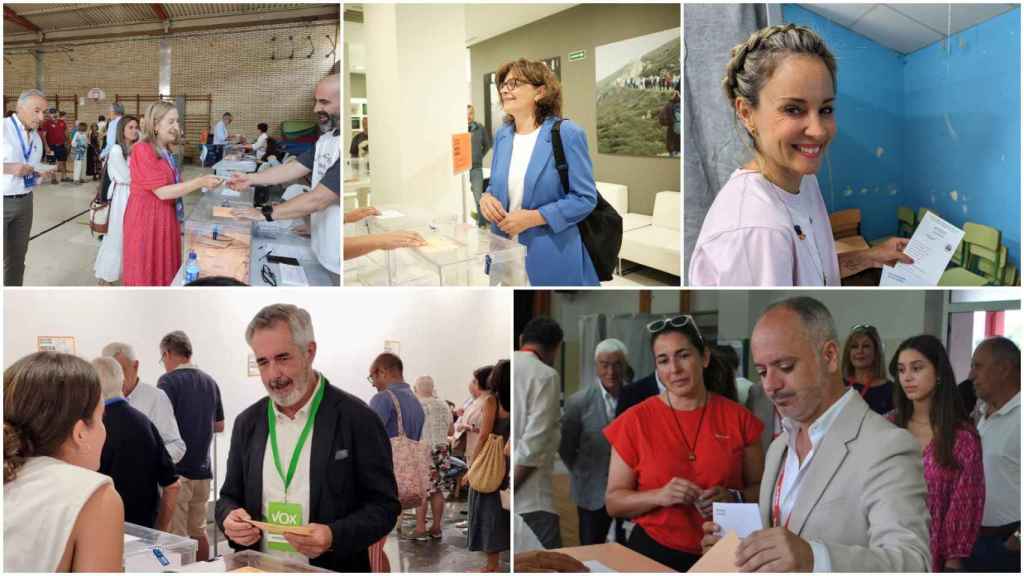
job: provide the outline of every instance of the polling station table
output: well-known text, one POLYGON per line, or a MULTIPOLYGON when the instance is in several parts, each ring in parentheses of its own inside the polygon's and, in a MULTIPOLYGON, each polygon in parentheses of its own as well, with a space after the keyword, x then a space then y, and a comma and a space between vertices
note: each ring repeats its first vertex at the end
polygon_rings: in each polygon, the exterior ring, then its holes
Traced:
POLYGON ((619 572, 668 573, 675 571, 670 568, 617 543, 606 543, 602 544, 555 549, 551 551, 566 554, 582 562, 593 561, 599 562, 612 571, 619 572))
POLYGON ((227 276, 252 286, 333 286, 330 274, 319 262, 312 249, 310 239, 295 232, 295 227, 300 221, 262 221, 236 220, 231 215, 232 208, 253 207, 254 192, 252 188, 240 192, 222 186, 206 193, 187 215, 184 225, 182 265, 172 282, 173 286, 182 286, 190 250, 197 252, 200 278, 212 276, 227 276), (292 258, 298 265, 272 261, 273 257, 292 258))

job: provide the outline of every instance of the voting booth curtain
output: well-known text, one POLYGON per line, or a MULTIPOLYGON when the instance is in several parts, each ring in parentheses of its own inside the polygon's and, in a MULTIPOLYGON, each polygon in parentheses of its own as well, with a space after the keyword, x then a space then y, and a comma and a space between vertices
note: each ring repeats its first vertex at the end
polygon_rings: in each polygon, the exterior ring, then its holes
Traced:
POLYGON ((650 336, 646 328, 647 324, 659 319, 672 317, 679 313, 669 314, 627 314, 607 316, 603 314, 582 315, 579 320, 580 348, 580 390, 595 383, 597 377, 593 351, 603 339, 614 338, 621 340, 629 350, 628 361, 634 372, 634 380, 640 380, 654 372, 654 361, 650 346, 650 336))
POLYGON ((768 24, 764 5, 744 4, 686 4, 684 19, 684 135, 685 139, 684 172, 684 277, 705 216, 715 196, 733 171, 743 165, 751 156, 750 148, 722 92, 721 84, 730 55, 731 48, 747 39, 751 33, 768 24))

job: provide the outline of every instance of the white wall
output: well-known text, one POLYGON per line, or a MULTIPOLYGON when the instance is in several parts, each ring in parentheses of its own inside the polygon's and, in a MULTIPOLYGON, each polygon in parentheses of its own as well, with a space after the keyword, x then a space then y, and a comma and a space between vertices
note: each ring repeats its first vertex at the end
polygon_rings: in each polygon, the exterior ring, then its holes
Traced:
POLYGON ((365 378, 371 361, 383 348, 385 340, 399 340, 407 381, 428 373, 434 378, 438 396, 459 404, 468 397, 467 385, 475 368, 510 356, 512 341, 512 298, 505 292, 493 290, 462 290, 455 298, 450 290, 367 290, 351 288, 344 291, 311 289, 266 291, 260 290, 95 290, 6 291, 4 295, 4 367, 36 350, 36 336, 75 336, 78 356, 92 360, 107 342, 118 340, 132 344, 140 360, 140 379, 153 385, 163 372, 159 362, 158 342, 168 331, 183 329, 191 338, 194 350, 193 362, 213 376, 220 386, 226 418, 226 432, 218 437, 219 470, 224 471, 234 416, 266 394, 259 378, 246 375, 249 350, 243 334, 253 315, 263 306, 280 301, 307 308, 313 319, 318 349, 315 365, 333 384, 367 401, 375 392, 365 378))
POLYGON ((464 69, 465 55, 465 18, 463 6, 450 4, 371 4, 364 7, 367 73, 367 93, 372 119, 370 128, 372 191, 375 204, 427 208, 439 213, 462 214, 462 177, 452 175, 451 135, 466 132, 466 107, 469 102, 464 69))

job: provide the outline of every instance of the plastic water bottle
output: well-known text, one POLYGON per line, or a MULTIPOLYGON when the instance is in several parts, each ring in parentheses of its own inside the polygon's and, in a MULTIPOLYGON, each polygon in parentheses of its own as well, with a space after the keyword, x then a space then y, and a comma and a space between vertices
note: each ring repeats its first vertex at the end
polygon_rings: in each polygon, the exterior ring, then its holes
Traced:
POLYGON ((185 270, 185 276, 184 281, 186 285, 198 280, 199 276, 200 270, 197 260, 197 255, 194 250, 190 250, 185 270))

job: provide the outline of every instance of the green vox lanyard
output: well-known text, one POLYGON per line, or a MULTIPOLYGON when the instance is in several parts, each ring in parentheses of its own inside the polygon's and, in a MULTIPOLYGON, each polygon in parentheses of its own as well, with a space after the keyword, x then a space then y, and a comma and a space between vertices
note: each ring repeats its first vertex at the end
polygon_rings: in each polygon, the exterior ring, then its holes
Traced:
POLYGON ((270 438, 275 467, 283 481, 286 495, 296 470, 302 449, 313 427, 318 409, 323 396, 325 387, 322 374, 317 382, 318 389, 313 398, 312 405, 305 425, 300 435, 292 455, 289 468, 286 475, 282 468, 276 434, 276 418, 272 401, 268 398, 268 422, 270 438))

